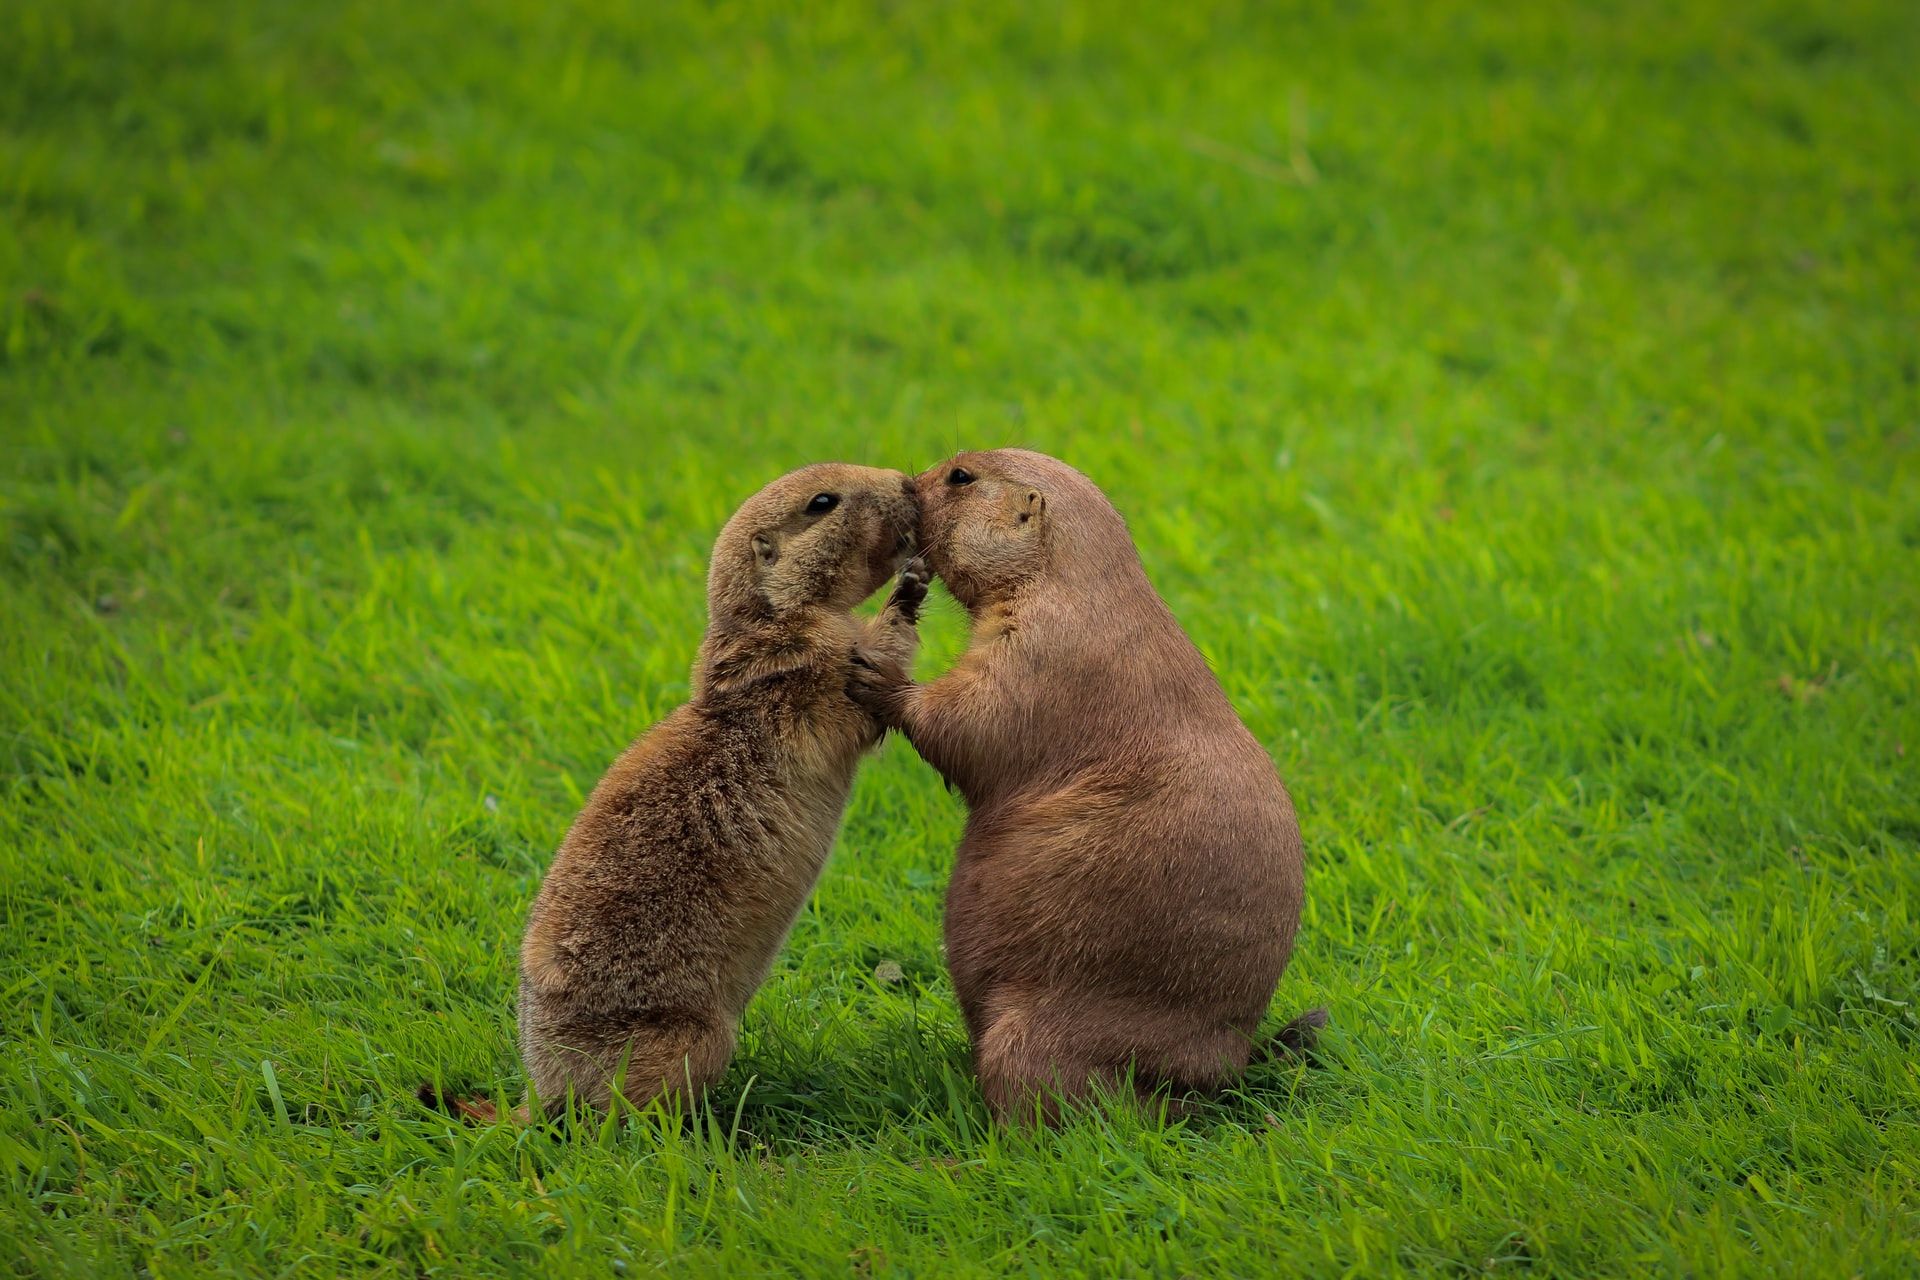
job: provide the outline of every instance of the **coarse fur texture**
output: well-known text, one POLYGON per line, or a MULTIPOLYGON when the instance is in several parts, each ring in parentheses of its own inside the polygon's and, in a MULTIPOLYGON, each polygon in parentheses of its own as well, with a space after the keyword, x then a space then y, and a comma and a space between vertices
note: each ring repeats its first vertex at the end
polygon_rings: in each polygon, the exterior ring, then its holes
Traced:
MULTIPOLYGON (((846 4, 823 21, 744 4, 302 5, 235 0, 14 0, 0 9, 0 850, 1 1275, 624 1277, 1269 1276, 1612 1278, 1920 1277, 1920 46, 1912 0, 1352 5, 846 4), (527 910, 563 833, 626 742, 688 698, 713 535, 761 482, 822 458, 918 470, 957 450, 1016 444, 1071 461, 1124 512, 1150 577, 1294 792, 1309 864, 1299 942, 1260 1034, 1307 1006, 1333 1006, 1317 1072, 1265 1062, 1175 1126, 1131 1108, 1016 1142, 988 1126, 940 945, 944 893, 966 810, 902 738, 863 757, 834 849, 693 1126, 458 1127, 402 1094, 419 1080, 520 1101, 513 995, 527 910)), ((919 679, 943 673, 966 646, 967 616, 936 586, 920 619, 919 679)))
POLYGON ((911 549, 917 519, 910 478, 896 471, 821 463, 789 474, 748 499, 720 533, 709 569, 709 624, 693 677, 693 698, 639 738, 602 778, 564 840, 534 904, 522 947, 519 1016, 522 1056, 539 1104, 551 1108, 568 1095, 604 1110, 616 1089, 637 1105, 669 1090, 691 1100, 719 1077, 732 1054, 739 1016, 765 974, 829 854, 859 758, 882 736, 878 724, 845 694, 854 646, 903 664, 913 658, 924 577, 909 570, 882 613, 862 624, 849 611, 888 579, 911 549))
MULTIPOLYGON (((972 644, 951 672, 920 686, 890 654, 862 655, 854 692, 885 724, 900 730, 965 799, 971 811, 947 894, 947 963, 970 1034, 981 1089, 1000 1119, 1054 1118, 1058 1103, 1129 1077, 1142 1089, 1213 1090, 1241 1074, 1292 948, 1302 903, 1302 848, 1292 803, 1269 757, 1241 722, 1203 659, 1149 583, 1122 518, 1094 483, 1061 461, 1027 450, 963 453, 918 477, 926 560, 973 617, 972 644)), ((1318 1019, 1307 1014, 1291 1031, 1304 1048, 1318 1019)))

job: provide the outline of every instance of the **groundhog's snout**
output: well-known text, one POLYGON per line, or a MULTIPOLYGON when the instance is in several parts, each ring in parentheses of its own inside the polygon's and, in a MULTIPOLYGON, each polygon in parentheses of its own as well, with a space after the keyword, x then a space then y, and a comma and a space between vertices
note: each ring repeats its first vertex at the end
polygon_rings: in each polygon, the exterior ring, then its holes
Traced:
POLYGON ((901 490, 905 503, 908 532, 917 545, 921 531, 923 513, 921 497, 913 475, 904 472, 900 473, 901 490))
POLYGON ((904 554, 911 554, 920 543, 922 516, 920 496, 913 475, 898 471, 899 487, 899 500, 887 503, 898 540, 898 550, 904 554))
POLYGON ((951 468, 944 465, 928 469, 913 478, 913 484, 920 515, 922 543, 923 548, 929 539, 940 539, 943 528, 954 516, 953 498, 954 493, 946 478, 951 468))
POLYGON ((908 478, 908 486, 924 519, 930 510, 937 509, 942 495, 942 487, 939 482, 940 474, 938 467, 908 478))

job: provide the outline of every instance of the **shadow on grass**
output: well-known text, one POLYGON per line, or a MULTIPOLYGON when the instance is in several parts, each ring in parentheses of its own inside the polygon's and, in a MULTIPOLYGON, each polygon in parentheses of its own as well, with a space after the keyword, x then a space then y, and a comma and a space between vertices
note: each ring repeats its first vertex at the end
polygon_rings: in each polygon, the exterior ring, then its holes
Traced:
MULTIPOLYGON (((974 1079, 967 1042, 956 1028, 940 1025, 918 1011, 875 1025, 862 1036, 850 1035, 828 1023, 800 1036, 793 1025, 763 1026, 735 1059, 722 1081, 691 1109, 666 1099, 639 1109, 625 1108, 610 1129, 605 1115, 574 1109, 552 1119, 548 1132, 568 1143, 609 1141, 622 1129, 634 1137, 676 1133, 703 1146, 730 1148, 736 1154, 757 1149, 770 1153, 864 1148, 908 1136, 915 1148, 972 1149, 995 1129, 974 1079)), ((1338 1068, 1339 1051, 1324 1044, 1305 1056, 1280 1053, 1257 1058, 1235 1085, 1216 1094, 1135 1093, 1129 1079, 1097 1092, 1090 1101, 1064 1106, 1057 1128, 1100 1127, 1179 1129, 1197 1138, 1278 1128, 1332 1096, 1323 1085, 1338 1068)))

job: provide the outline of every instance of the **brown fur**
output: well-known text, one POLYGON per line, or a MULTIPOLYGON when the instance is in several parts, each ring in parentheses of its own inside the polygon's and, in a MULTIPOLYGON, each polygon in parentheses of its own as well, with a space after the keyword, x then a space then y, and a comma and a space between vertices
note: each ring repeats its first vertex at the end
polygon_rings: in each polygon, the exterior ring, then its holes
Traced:
MULTIPOLYGON (((782 477, 748 501, 719 534, 709 576, 709 625, 693 677, 693 698, 635 741, 601 780, 565 838, 535 902, 522 948, 519 1012, 522 1056, 540 1105, 558 1106, 569 1092, 596 1108, 607 1108, 617 1081, 625 1098, 640 1105, 665 1091, 692 1099, 722 1074, 733 1049, 739 1016, 764 977, 823 865, 836 833, 858 760, 880 737, 881 727, 845 695, 854 647, 907 664, 917 645, 913 622, 925 579, 909 572, 881 615, 862 625, 849 611, 890 577, 910 547, 916 516, 910 479, 900 472, 822 463, 782 477), (817 493, 838 494, 840 504, 821 516, 805 511, 817 493)), ((491 1113, 489 1104, 471 1103, 466 1111, 491 1113)))
MULTIPOLYGON (((854 693, 882 722, 899 729, 965 799, 971 812, 947 895, 947 959, 972 1040, 980 1086, 1001 1119, 1029 1118, 1131 1073, 1139 1086, 1212 1091, 1243 1072, 1260 1022, 1290 956, 1302 902, 1302 847, 1291 801, 1267 754, 1240 721, 1208 667, 1149 583, 1121 517, 1092 482, 1060 461, 1024 450, 965 453, 919 476, 924 556, 975 621, 971 648, 949 673, 926 685, 911 684, 905 665, 876 654, 858 664, 854 693), (975 479, 952 483, 956 466, 975 479)), ((1297 1025, 1302 1043, 1316 1024, 1311 1014, 1297 1025)))

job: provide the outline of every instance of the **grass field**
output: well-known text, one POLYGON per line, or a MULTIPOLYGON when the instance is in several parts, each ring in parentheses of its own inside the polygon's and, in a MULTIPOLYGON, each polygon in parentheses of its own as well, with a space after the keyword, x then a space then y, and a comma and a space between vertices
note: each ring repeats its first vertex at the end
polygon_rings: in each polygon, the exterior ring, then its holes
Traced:
MULTIPOLYGON (((1920 14, 1910 4, 1534 6, 1306 6, 816 5, 805 22, 760 6, 15 1, 0 9, 0 1260, 11 1274, 1189 1274, 1914 1275, 1920 1261, 1920 270, 1920 14), (890 742, 860 776, 835 859, 747 1019, 734 1069, 696 1123, 464 1130, 413 1101, 421 1080, 515 1096, 512 995, 519 928, 541 871, 587 788, 625 742, 686 695, 710 539, 736 502, 785 468, 828 457, 919 469, 954 448, 1043 447, 1090 472, 1129 517, 1150 572, 1295 790, 1310 852, 1301 945, 1272 1013, 1332 1007, 1323 1065, 1268 1068, 1187 1121, 1096 1115, 1040 1137, 987 1127, 938 947, 942 889, 963 813, 906 745, 890 742)), ((959 610, 939 597, 925 628, 930 672, 965 643, 959 610)))

